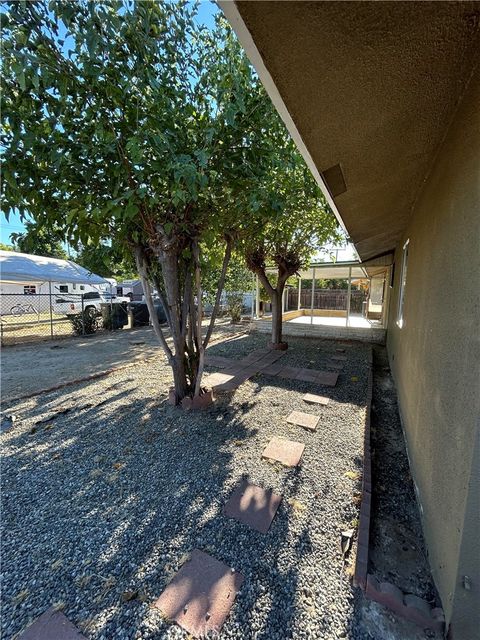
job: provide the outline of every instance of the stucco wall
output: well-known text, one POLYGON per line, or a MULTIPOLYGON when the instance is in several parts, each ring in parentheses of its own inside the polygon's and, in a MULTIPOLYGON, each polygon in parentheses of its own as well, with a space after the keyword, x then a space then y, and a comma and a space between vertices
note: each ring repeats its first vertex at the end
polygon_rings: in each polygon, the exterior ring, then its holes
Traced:
POLYGON ((469 640, 478 637, 480 626, 480 554, 478 544, 480 527, 479 496, 479 455, 474 455, 479 426, 480 404, 480 134, 480 74, 477 70, 457 111, 415 206, 406 233, 398 246, 395 258, 395 280, 391 300, 387 341, 390 360, 396 383, 413 476, 417 487, 431 567, 453 638, 469 640), (402 246, 409 238, 409 255, 404 307, 404 326, 400 328, 396 325, 402 246))

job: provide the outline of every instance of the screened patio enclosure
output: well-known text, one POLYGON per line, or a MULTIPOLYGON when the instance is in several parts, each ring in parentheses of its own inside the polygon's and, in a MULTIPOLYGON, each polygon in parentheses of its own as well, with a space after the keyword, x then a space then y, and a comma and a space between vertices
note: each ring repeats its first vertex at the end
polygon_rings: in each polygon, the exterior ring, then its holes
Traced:
MULTIPOLYGON (((295 279, 290 279, 285 289, 282 302, 283 335, 301 335, 353 337, 363 339, 384 340, 387 316, 391 266, 389 264, 367 265, 357 262, 342 263, 314 263, 299 272, 295 279)), ((256 286, 254 326, 261 331, 269 331, 271 327, 270 306, 267 302, 262 302, 261 286, 257 278, 256 286)), ((385 263, 390 260, 380 260, 385 263)))

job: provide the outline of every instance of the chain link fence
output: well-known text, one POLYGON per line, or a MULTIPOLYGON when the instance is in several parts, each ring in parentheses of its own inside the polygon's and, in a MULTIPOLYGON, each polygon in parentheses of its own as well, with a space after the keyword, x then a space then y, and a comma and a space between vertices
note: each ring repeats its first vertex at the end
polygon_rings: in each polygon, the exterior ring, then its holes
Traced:
POLYGON ((129 325, 129 311, 127 302, 118 303, 113 299, 106 303, 98 294, 91 292, 83 294, 35 293, 33 286, 31 293, 26 286, 23 293, 1 293, 0 298, 0 328, 2 345, 16 344, 41 340, 94 334, 99 331, 119 329, 129 325))

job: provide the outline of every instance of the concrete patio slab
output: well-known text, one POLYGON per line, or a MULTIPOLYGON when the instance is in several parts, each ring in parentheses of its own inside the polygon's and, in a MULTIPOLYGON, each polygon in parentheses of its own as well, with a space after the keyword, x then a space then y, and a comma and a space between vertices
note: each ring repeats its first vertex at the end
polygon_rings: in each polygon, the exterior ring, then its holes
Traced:
POLYGON ((301 459, 306 444, 277 437, 273 437, 270 441, 262 453, 262 457, 277 461, 288 467, 294 467, 298 465, 301 459))
POLYGON ((307 393, 302 398, 305 402, 310 403, 323 405, 327 405, 329 403, 330 399, 330 398, 323 396, 315 394, 307 393))
POLYGON ((293 411, 287 418, 288 423, 296 425, 301 426, 310 430, 315 431, 317 427, 320 418, 314 415, 299 411, 293 411))
POLYGON ((282 496, 273 494, 271 490, 266 490, 261 487, 250 484, 245 480, 240 483, 234 491, 224 507, 224 514, 241 522, 262 533, 267 533, 273 519, 282 499, 282 496))
POLYGON ((36 619, 19 637, 18 640, 86 640, 85 638, 63 613, 52 608, 50 608, 36 619))
POLYGON ((218 634, 226 619, 244 579, 242 575, 226 565, 202 551, 194 549, 190 558, 180 569, 158 599, 154 604, 169 620, 173 620, 186 631, 196 637, 203 637, 210 633, 218 634))

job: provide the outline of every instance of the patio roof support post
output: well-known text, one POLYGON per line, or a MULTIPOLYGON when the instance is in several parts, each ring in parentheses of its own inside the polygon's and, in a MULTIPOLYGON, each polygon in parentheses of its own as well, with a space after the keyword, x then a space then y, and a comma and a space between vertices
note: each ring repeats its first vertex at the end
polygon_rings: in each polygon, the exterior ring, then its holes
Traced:
POLYGON ((285 287, 282 294, 282 315, 286 310, 287 292, 287 287, 285 287))
POLYGON ((297 306, 297 310, 300 310, 301 308, 301 279, 299 276, 298 281, 298 297, 297 306))
POLYGON ((256 285, 255 306, 255 316, 258 320, 259 319, 260 315, 260 287, 258 275, 255 276, 256 280, 256 285))
POLYGON ((349 325, 349 320, 351 301, 351 286, 352 268, 353 267, 349 266, 348 286, 347 295, 347 307, 346 324, 347 328, 349 325))
POLYGON ((311 316, 310 323, 312 326, 313 322, 313 316, 314 304, 315 284, 315 274, 316 270, 314 266, 313 271, 312 282, 311 303, 311 316))

